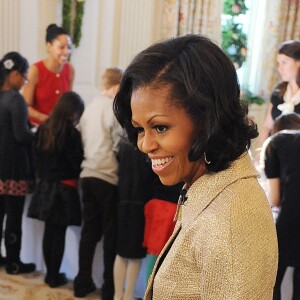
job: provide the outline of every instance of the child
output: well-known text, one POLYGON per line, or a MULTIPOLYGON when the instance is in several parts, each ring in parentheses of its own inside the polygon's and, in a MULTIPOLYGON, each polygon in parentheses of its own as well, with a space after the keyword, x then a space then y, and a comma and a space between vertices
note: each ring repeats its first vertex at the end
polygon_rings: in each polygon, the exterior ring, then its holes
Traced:
POLYGON ((147 248, 146 283, 148 281, 158 256, 173 232, 175 226, 174 217, 176 212, 178 200, 183 184, 182 182, 172 186, 166 186, 161 183, 158 176, 155 173, 152 186, 153 186, 152 197, 146 204, 144 209, 145 215, 145 226, 143 246, 147 248))
POLYGON ((96 288, 92 278, 92 267, 95 249, 98 242, 103 235, 104 261, 104 281, 101 292, 103 300, 112 300, 114 292, 113 273, 113 266, 115 258, 116 224, 116 215, 118 198, 117 195, 118 171, 118 162, 116 157, 118 149, 118 145, 122 130, 113 113, 113 99, 116 92, 122 76, 121 70, 116 68, 109 68, 105 72, 102 78, 103 82, 103 96, 95 99, 86 109, 80 121, 80 128, 84 150, 84 159, 82 165, 82 171, 80 175, 83 197, 83 226, 81 234, 79 253, 79 270, 74 282, 74 292, 76 297, 84 297, 95 290, 96 288))
MULTIPOLYGON (((34 139, 34 135, 30 130, 27 119, 28 117, 27 107, 25 102, 19 91, 26 81, 28 66, 28 61, 17 52, 9 52, 0 60, 0 167, 0 230, 0 238, 2 238, 2 227, 4 214, 6 214, 5 237, 5 243, 7 259, 6 269, 7 273, 12 274, 28 273, 35 271, 35 265, 31 263, 28 264, 21 262, 20 257, 22 230, 22 219, 25 197, 28 192, 29 182, 33 175, 32 166, 30 162, 32 143, 34 139)), ((0 264, 4 265, 6 261, 1 255, 0 264)))
POLYGON ((74 92, 66 92, 61 97, 48 119, 39 127, 37 132, 36 155, 37 176, 39 181, 33 196, 29 209, 28 216, 45 222, 45 229, 43 239, 43 253, 47 271, 45 282, 51 287, 58 287, 68 282, 64 273, 59 273, 64 251, 66 230, 68 225, 75 225, 79 226, 81 223, 81 212, 79 196, 77 188, 77 181, 80 171, 80 167, 83 157, 83 152, 80 134, 75 127, 79 121, 84 109, 84 104, 80 96, 74 92))
POLYGON ((119 196, 118 213, 117 255, 114 265, 114 279, 115 289, 114 300, 130 300, 134 299, 134 291, 142 260, 146 255, 146 250, 143 246, 144 228, 144 204, 152 198, 152 186, 155 174, 152 170, 151 164, 147 157, 136 148, 124 137, 120 143, 119 156, 119 175, 118 192, 119 196))
POLYGON ((300 239, 299 235, 300 227, 300 209, 299 198, 300 190, 299 186, 300 180, 300 160, 298 155, 300 148, 300 116, 294 112, 288 114, 284 114, 276 118, 271 130, 272 134, 266 141, 267 145, 265 150, 264 163, 264 168, 266 179, 267 196, 273 208, 273 215, 276 207, 277 214, 276 221, 276 226, 278 242, 279 256, 277 275, 274 290, 273 300, 281 299, 281 286, 287 267, 294 267, 293 282, 293 295, 292 299, 300 299, 300 239))

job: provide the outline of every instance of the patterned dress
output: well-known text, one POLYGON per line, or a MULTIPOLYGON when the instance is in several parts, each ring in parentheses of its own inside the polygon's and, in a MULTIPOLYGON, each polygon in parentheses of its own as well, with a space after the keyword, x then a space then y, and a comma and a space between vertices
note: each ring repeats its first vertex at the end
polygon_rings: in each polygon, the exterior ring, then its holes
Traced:
POLYGON ((0 165, 0 195, 19 196, 25 196, 28 191, 28 183, 29 179, 33 179, 32 152, 32 143, 34 139, 34 135, 30 130, 28 122, 28 115, 26 103, 18 91, 14 90, 10 90, 5 92, 0 92, 0 165))

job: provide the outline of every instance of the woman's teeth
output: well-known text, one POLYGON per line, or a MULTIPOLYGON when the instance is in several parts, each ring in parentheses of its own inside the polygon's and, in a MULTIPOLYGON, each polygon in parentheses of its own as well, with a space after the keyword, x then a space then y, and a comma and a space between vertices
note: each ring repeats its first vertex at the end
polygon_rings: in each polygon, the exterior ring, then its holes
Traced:
POLYGON ((150 160, 152 161, 152 166, 154 167, 161 166, 169 162, 172 158, 173 157, 168 157, 166 158, 158 159, 154 159, 150 160))

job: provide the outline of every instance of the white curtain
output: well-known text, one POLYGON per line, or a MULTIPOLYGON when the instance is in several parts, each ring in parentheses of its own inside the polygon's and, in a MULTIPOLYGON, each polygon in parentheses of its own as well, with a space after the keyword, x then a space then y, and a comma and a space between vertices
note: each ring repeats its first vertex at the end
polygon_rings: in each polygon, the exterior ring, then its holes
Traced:
POLYGON ((252 17, 252 27, 250 32, 248 50, 249 48, 249 59, 247 65, 247 72, 245 77, 251 90, 268 99, 275 85, 280 80, 277 70, 276 55, 279 44, 286 40, 293 39, 300 39, 300 0, 256 0, 254 3, 252 17))
POLYGON ((220 45, 221 41, 221 17, 223 9, 223 0, 164 0, 163 2, 161 36, 163 39, 175 36, 181 36, 190 33, 198 34, 199 33, 206 35, 220 45))
POLYGON ((265 27, 266 17, 267 0, 255 0, 251 8, 250 23, 248 42, 248 53, 247 60, 245 68, 244 87, 249 89, 255 94, 262 95, 261 84, 263 78, 262 74, 260 70, 262 65, 263 53, 264 50, 263 45, 263 39, 265 27))

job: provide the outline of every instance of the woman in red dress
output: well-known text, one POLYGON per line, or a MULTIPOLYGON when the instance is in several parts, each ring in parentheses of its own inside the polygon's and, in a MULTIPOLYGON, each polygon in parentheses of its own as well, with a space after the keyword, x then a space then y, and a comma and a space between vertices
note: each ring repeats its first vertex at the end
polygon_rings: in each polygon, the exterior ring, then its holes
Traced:
POLYGON ((46 33, 46 47, 49 54, 47 58, 37 62, 29 68, 28 77, 28 82, 23 89, 23 95, 28 105, 29 116, 30 120, 33 125, 39 125, 48 118, 48 116, 52 111, 60 96, 65 92, 72 90, 72 86, 74 78, 74 67, 68 62, 71 51, 71 39, 67 32, 62 28, 54 24, 50 24, 47 28, 46 33))

